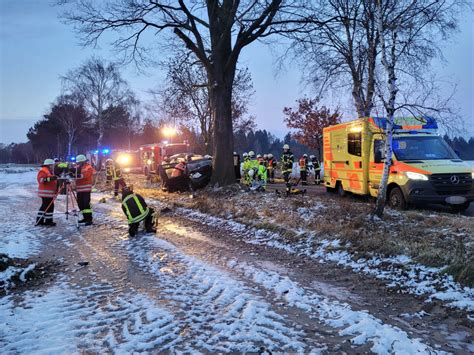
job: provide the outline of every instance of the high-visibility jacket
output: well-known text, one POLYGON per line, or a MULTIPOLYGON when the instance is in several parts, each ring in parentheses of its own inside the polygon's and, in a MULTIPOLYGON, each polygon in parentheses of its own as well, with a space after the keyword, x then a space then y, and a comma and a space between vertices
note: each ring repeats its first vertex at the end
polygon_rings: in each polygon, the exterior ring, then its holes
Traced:
POLYGON ((122 178, 122 169, 119 167, 112 166, 112 173, 114 181, 118 180, 122 178))
POLYGON ((38 187, 38 197, 54 198, 57 188, 57 180, 52 180, 53 175, 47 167, 43 166, 39 171, 37 175, 38 187))
POLYGON ((300 171, 306 171, 307 167, 307 159, 305 157, 301 157, 299 161, 300 171))
POLYGON ((262 164, 258 166, 257 175, 258 179, 263 181, 265 184, 267 181, 267 169, 264 164, 262 164))
POLYGON ((137 194, 131 193, 124 198, 122 202, 122 209, 126 215, 129 224, 138 223, 146 218, 149 212, 149 208, 148 208, 146 203, 142 196, 137 194))
POLYGON ((111 164, 106 164, 106 176, 110 178, 111 180, 113 176, 113 165, 111 164))
POLYGON ((282 162, 282 172, 285 173, 291 173, 293 168, 293 164, 294 158, 293 153, 290 151, 287 152, 282 154, 281 160, 282 162))
POLYGON ((172 177, 178 177, 184 174, 186 169, 186 166, 184 162, 179 162, 174 168, 172 172, 171 178, 172 177))
POLYGON ((86 163, 81 168, 81 178, 77 179, 76 182, 76 191, 79 192, 89 192, 92 190, 93 180, 93 175, 95 174, 95 170, 90 164, 86 163))

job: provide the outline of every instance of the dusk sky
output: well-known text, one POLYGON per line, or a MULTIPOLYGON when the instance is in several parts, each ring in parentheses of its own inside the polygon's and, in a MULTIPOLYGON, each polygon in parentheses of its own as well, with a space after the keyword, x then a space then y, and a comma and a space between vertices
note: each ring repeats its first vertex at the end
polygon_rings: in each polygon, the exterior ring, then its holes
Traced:
MULTIPOLYGON (((21 142, 26 141, 26 133, 29 127, 47 111, 51 103, 60 93, 60 77, 69 70, 78 66, 93 54, 108 59, 115 59, 106 40, 101 43, 101 49, 82 48, 71 26, 62 24, 58 17, 60 9, 51 6, 52 0, 0 0, 0 47, 0 143, 21 142)), ((282 110, 284 106, 293 106, 296 99, 312 92, 301 84, 301 70, 296 64, 288 63, 285 69, 278 72, 270 48, 262 43, 255 43, 244 49, 240 62, 240 66, 248 66, 251 72, 256 93, 249 112, 257 117, 258 128, 266 129, 281 137, 287 130, 283 121, 282 110)), ((441 77, 458 85, 457 100, 468 131, 466 136, 474 136, 474 64, 474 17, 472 12, 466 12, 460 23, 460 33, 454 36, 450 42, 442 45, 448 64, 434 63, 441 77)), ((164 77, 162 69, 149 69, 147 75, 139 74, 132 65, 122 69, 124 78, 129 82, 132 88, 143 101, 149 100, 148 89, 157 87, 164 77)), ((332 107, 339 105, 344 109, 345 120, 355 118, 355 114, 351 108, 352 103, 346 93, 342 93, 336 98, 326 98, 325 103, 332 107)))

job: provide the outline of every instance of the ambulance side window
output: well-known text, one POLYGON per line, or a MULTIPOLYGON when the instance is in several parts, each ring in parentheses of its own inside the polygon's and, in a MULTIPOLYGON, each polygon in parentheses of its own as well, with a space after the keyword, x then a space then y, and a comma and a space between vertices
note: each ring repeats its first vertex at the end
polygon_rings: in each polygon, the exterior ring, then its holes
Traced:
POLYGON ((348 143, 348 153, 352 155, 361 156, 361 146, 362 132, 357 132, 355 133, 348 133, 347 139, 348 143))
POLYGON ((374 162, 377 163, 382 163, 384 158, 384 149, 385 141, 380 139, 375 139, 374 142, 373 146, 374 148, 374 162))

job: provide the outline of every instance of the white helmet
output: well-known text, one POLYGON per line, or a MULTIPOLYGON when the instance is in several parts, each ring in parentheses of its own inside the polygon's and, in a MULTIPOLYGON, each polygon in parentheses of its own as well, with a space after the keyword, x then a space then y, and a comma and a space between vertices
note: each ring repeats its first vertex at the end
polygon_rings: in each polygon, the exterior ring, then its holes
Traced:
POLYGON ((265 159, 269 158, 268 157, 268 154, 264 154, 263 157, 265 159))
POLYGON ((49 165, 54 165, 55 163, 53 159, 45 159, 43 164, 44 166, 49 165))
POLYGON ((314 155, 310 155, 309 157, 310 159, 314 159, 316 157, 314 155))
POLYGON ((258 159, 262 158, 262 156, 263 155, 259 154, 255 157, 258 159))
POLYGON ((271 154, 268 154, 268 158, 271 159, 273 158, 273 154, 269 153, 271 154))
POLYGON ((234 150, 233 155, 237 155, 237 154, 234 150))
POLYGON ((255 155, 254 151, 250 151, 248 154, 248 156, 252 158, 256 156, 255 155))
POLYGON ((113 163, 113 159, 109 158, 106 160, 106 163, 113 163))
POLYGON ((86 162, 87 160, 86 156, 82 154, 81 154, 76 157, 76 161, 77 163, 86 162))
POLYGON ((246 152, 244 152, 243 155, 243 157, 248 157, 248 153, 246 152))
POLYGON ((283 147, 284 150, 289 150, 290 148, 288 144, 284 144, 283 147))
POLYGON ((303 154, 303 157, 306 158, 309 156, 307 154, 303 154))
POLYGON ((255 172, 253 171, 255 170, 251 169, 248 171, 248 175, 251 177, 253 177, 255 172))

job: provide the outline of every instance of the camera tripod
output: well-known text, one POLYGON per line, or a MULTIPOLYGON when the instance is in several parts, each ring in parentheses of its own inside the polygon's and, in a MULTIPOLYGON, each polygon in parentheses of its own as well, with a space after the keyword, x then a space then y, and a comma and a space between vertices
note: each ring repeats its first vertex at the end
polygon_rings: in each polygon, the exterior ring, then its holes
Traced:
MULTIPOLYGON (((59 184, 58 189, 53 198, 51 202, 46 209, 47 211, 51 206, 57 199, 59 195, 66 195, 66 212, 54 212, 54 214, 65 214, 67 221, 70 214, 75 220, 75 225, 79 230, 79 213, 80 211, 78 205, 76 193, 73 190, 71 184, 71 178, 59 178, 59 184), (71 206, 71 211, 69 210, 71 206)), ((38 220, 34 226, 38 225, 39 221, 38 220)))

